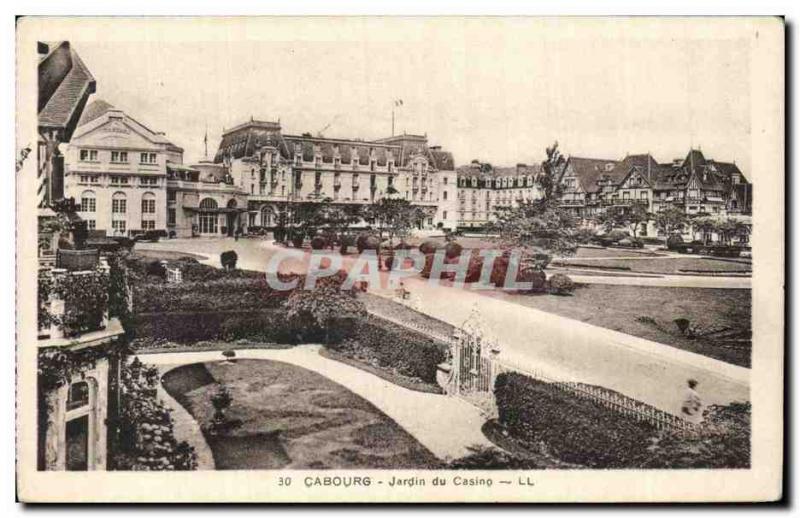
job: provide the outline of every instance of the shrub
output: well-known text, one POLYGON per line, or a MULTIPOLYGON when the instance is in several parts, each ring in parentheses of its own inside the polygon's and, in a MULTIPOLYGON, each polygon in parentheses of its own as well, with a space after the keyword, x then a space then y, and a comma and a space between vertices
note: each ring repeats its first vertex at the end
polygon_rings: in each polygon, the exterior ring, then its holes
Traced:
POLYGON ((461 255, 463 247, 458 243, 454 241, 450 241, 445 246, 445 257, 452 259, 453 258, 457 258, 461 255))
POLYGON ((240 310, 244 308, 277 308, 288 297, 289 291, 274 290, 268 285, 265 278, 239 278, 216 280, 204 282, 185 282, 178 284, 136 284, 133 291, 133 308, 136 313, 170 312, 179 311, 211 311, 240 310))
POLYGON ((365 250, 379 250, 380 246, 380 241, 378 237, 367 233, 362 233, 357 237, 356 242, 356 246, 359 253, 361 253, 365 250))
POLYGON ((238 259, 238 254, 234 251, 230 250, 221 253, 220 257, 220 261, 222 266, 225 270, 235 270, 238 259))
POLYGON ((617 242, 621 240, 629 238, 630 234, 622 230, 616 229, 608 233, 605 238, 612 242, 617 242))
POLYGON ((303 245, 304 240, 304 236, 301 233, 295 232, 291 240, 292 244, 295 248, 301 248, 303 245))
POLYGON ((649 450, 635 464, 644 469, 736 469, 749 468, 751 464, 751 403, 734 402, 726 406, 712 405, 705 410, 702 428, 692 433, 681 433, 667 430, 660 433, 649 450))
POLYGON ((557 295, 570 295, 575 289, 575 284, 569 276, 560 273, 556 273, 550 277, 548 282, 550 293, 557 295))
POLYGON ((596 234, 594 230, 587 228, 581 228, 576 230, 574 234, 574 238, 577 243, 583 244, 587 244, 594 240, 596 236, 596 234))
POLYGON ((673 234, 668 237, 666 242, 667 248, 671 250, 675 248, 676 246, 684 243, 682 236, 678 234, 673 234))
POLYGON ((469 454, 457 459, 450 461, 447 466, 448 469, 524 470, 535 469, 541 469, 544 467, 541 462, 537 462, 532 459, 526 459, 495 447, 476 446, 468 447, 469 454))
POLYGON ((353 337, 345 340, 331 348, 355 359, 377 364, 384 368, 392 369, 402 375, 412 377, 428 383, 436 383, 437 366, 445 360, 444 347, 423 335, 406 330, 376 318, 361 318, 356 321, 353 337))
POLYGON ((134 321, 136 338, 146 341, 167 341, 182 344, 217 340, 230 342, 243 339, 262 342, 285 344, 295 344, 304 341, 303 330, 298 328, 286 318, 284 310, 274 311, 244 311, 235 313, 205 312, 160 313, 137 316, 134 321))
POLYGON ((170 411, 156 396, 156 387, 159 382, 157 368, 144 366, 137 358, 130 363, 124 363, 121 370, 120 408, 117 422, 119 435, 112 450, 112 465, 118 470, 193 470, 197 468, 197 457, 194 448, 184 441, 178 442, 174 435, 174 425, 170 411))
MULTIPOLYGON (((516 282, 528 282, 532 283, 531 291, 535 292, 545 290, 546 284, 546 276, 543 271, 535 267, 522 264, 519 267, 516 278, 516 282)), ((499 288, 504 288, 508 268, 510 264, 510 256, 508 253, 496 258, 493 265, 490 278, 490 282, 499 288)))
POLYGON ((328 245, 328 241, 322 236, 316 236, 311 239, 310 245, 313 250, 322 250, 328 245))
POLYGON ((420 252, 426 255, 430 254, 434 254, 439 247, 439 244, 435 241, 430 240, 426 240, 421 243, 419 247, 420 252))
POLYGON ((544 382, 516 373, 502 373, 496 378, 495 393, 499 416, 498 421, 517 439, 535 449, 542 444, 549 454, 565 462, 595 468, 612 468, 629 467, 645 454, 656 431, 649 425, 607 408, 598 403, 569 393, 552 384, 544 382))
POLYGON ((226 358, 235 358, 236 356, 236 354, 234 350, 226 350, 222 352, 222 356, 226 358))

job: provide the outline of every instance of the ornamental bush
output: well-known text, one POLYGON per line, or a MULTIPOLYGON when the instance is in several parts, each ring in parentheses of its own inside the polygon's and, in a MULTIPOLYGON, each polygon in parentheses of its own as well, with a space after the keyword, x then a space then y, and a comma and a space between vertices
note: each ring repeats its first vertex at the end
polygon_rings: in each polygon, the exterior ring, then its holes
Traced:
POLYGON ((354 359, 395 371, 402 375, 418 379, 428 383, 436 383, 437 366, 445 360, 445 347, 421 334, 410 331, 374 317, 356 319, 352 338, 345 339, 339 344, 331 345, 332 349, 354 359))
POLYGON ((570 295, 575 289, 575 284, 569 276, 560 273, 556 273, 550 277, 548 282, 550 293, 557 295, 570 295))
POLYGON ((430 254, 434 254, 440 245, 435 241, 430 240, 426 240, 421 243, 419 247, 419 251, 426 255, 430 254))
POLYGON ((546 452, 564 462, 592 468, 616 468, 631 467, 646 454, 656 433, 655 429, 648 424, 609 409, 600 404, 565 391, 552 384, 544 382, 516 373, 502 373, 497 378, 495 385, 495 394, 498 410, 498 421, 512 436, 535 449, 543 447, 546 452))
POLYGON ((137 358, 131 362, 123 364, 121 371, 120 396, 120 404, 118 420, 118 437, 112 450, 112 465, 118 470, 152 471, 157 470, 197 470, 197 457, 194 448, 184 441, 178 442, 174 435, 174 422, 171 416, 171 412, 156 396, 156 388, 159 381, 157 368, 143 365, 137 358))
POLYGON ((322 250, 328 245, 328 241, 322 236, 316 236, 311 239, 310 245, 313 250, 322 250))
POLYGON ((457 258, 461 255, 463 248, 460 244, 454 241, 450 241, 445 246, 445 256, 448 258, 457 258))

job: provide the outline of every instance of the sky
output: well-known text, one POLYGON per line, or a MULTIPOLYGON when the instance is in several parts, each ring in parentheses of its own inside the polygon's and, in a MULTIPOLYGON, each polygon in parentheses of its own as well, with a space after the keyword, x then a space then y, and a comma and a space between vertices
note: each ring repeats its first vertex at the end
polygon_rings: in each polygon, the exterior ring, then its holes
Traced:
POLYGON ((185 149, 184 161, 191 164, 204 157, 203 139, 207 127, 209 156, 215 152, 223 130, 250 119, 281 121, 284 133, 322 132, 327 137, 374 139, 391 135, 392 106, 398 98, 404 102, 396 111, 396 133, 427 134, 430 143, 453 152, 457 165, 476 159, 498 165, 541 162, 547 145, 557 140, 564 154, 609 159, 650 151, 661 163, 684 157, 692 145, 719 161, 734 161, 750 177, 750 72, 748 36, 732 29, 710 34, 700 18, 694 26, 670 25, 668 20, 632 22, 565 21, 491 18, 479 19, 321 19, 308 20, 264 18, 252 23, 191 25, 187 22, 90 22, 64 31, 98 81, 95 97, 104 99, 185 149))

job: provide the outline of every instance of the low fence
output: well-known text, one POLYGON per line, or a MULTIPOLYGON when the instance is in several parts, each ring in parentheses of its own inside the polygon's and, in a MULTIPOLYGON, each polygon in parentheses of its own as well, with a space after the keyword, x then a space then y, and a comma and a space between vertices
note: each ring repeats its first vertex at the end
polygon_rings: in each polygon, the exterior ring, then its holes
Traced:
POLYGON ((448 394, 460 397, 481 409, 487 418, 495 418, 497 412, 494 400, 494 384, 497 376, 503 372, 515 372, 549 384, 558 389, 577 397, 589 400, 615 412, 649 424, 658 430, 693 431, 698 426, 680 417, 618 392, 596 385, 585 383, 543 370, 526 368, 503 361, 501 353, 496 353, 485 347, 476 349, 468 334, 458 333, 462 336, 445 336, 429 327, 369 309, 370 314, 415 332, 424 334, 449 346, 450 350, 451 368, 448 383, 448 394))

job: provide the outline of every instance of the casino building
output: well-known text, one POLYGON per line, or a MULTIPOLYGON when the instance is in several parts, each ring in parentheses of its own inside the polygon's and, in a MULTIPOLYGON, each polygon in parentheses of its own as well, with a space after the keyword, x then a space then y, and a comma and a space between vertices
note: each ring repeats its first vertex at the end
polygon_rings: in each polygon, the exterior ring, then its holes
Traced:
POLYGON ((230 173, 232 184, 242 190, 247 198, 247 216, 240 221, 243 227, 273 227, 280 213, 293 203, 320 201, 327 198, 334 204, 349 205, 368 205, 388 195, 401 197, 422 208, 426 215, 424 228, 456 228, 458 222, 455 208, 457 183, 452 154, 428 143, 427 136, 406 134, 370 141, 358 139, 335 139, 307 134, 297 135, 282 134, 280 122, 259 121, 251 119, 224 132, 213 162, 225 167, 230 173))

